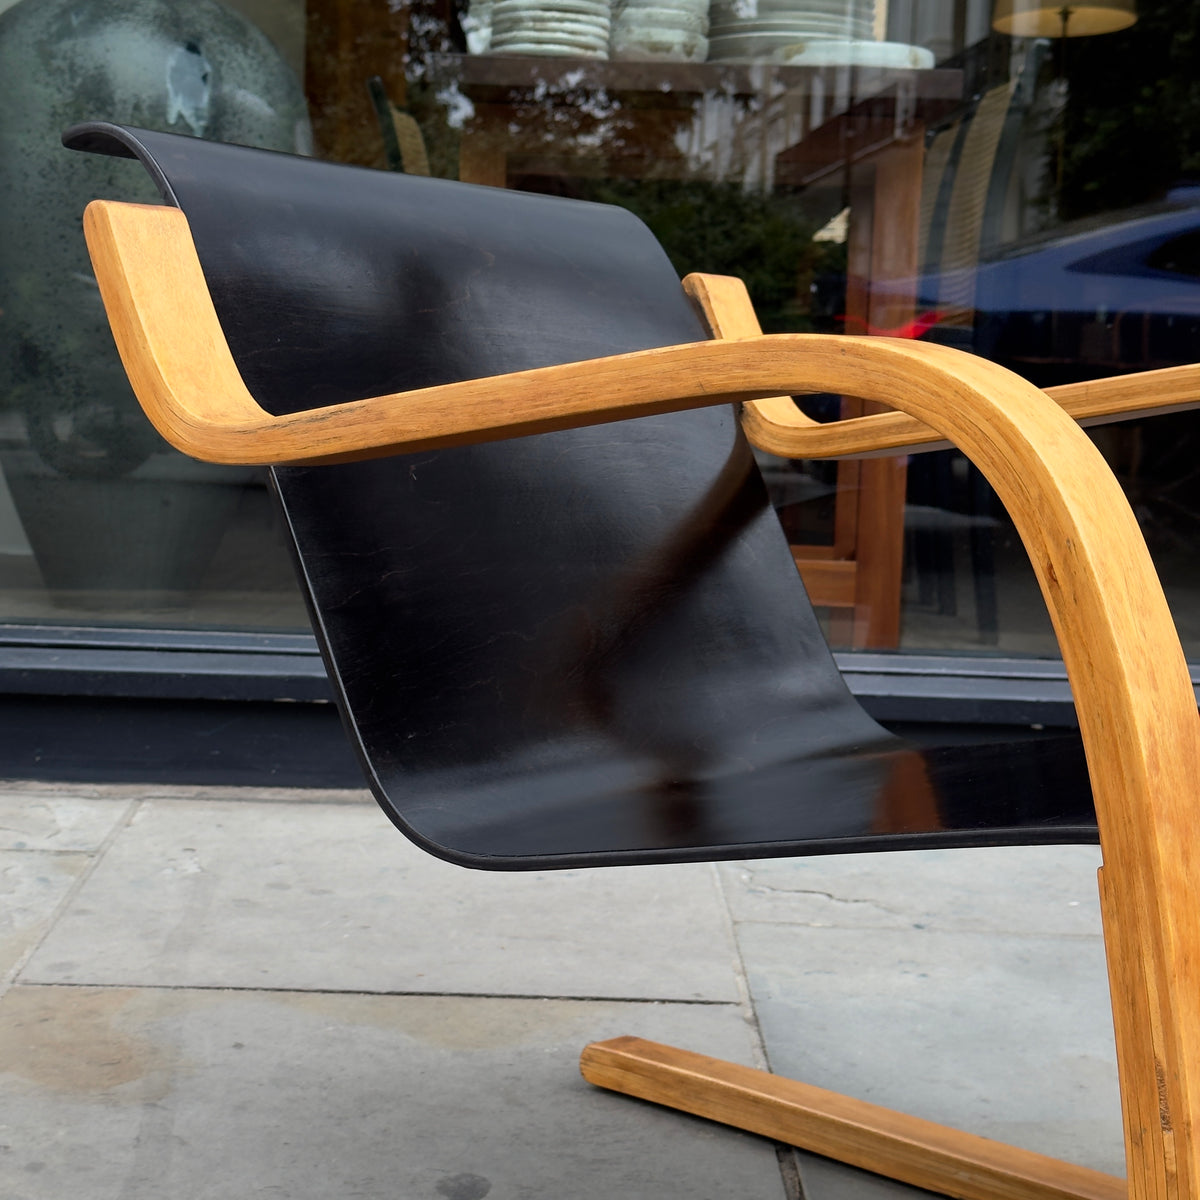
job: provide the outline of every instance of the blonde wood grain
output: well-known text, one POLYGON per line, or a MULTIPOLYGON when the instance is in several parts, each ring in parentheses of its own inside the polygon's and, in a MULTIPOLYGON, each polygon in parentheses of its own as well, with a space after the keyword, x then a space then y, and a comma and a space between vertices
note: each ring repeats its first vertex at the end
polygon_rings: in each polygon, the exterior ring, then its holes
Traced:
MULTIPOLYGON (((1151 397, 1164 404, 1191 403, 1200 390, 1200 368, 1192 367, 1058 389, 1061 412, 1043 402, 1022 418, 1002 400, 1003 418, 994 405, 942 390, 931 377, 895 403, 907 412, 862 419, 858 428, 910 421, 951 437, 987 474, 1014 516, 1037 570, 1056 625, 1077 700, 1089 757, 1107 867, 1102 897, 1124 1109, 1132 1197, 1193 1197, 1198 1180, 1195 1113, 1200 1027, 1196 970, 1200 952, 1195 853, 1187 832, 1200 800, 1200 721, 1186 682, 1181 650, 1145 548, 1115 483, 1064 415, 1092 415, 1102 407, 1121 412, 1145 411, 1151 397)), ((768 423, 787 422, 804 439, 798 448, 766 444, 778 452, 812 453, 813 440, 840 437, 835 426, 819 431, 784 397, 746 404, 745 422, 753 438, 755 413, 766 408, 768 423)), ((853 371, 845 372, 843 388, 854 390, 853 371)), ((994 401, 1007 389, 997 378, 994 401)), ((692 295, 704 289, 692 280, 692 295)), ((847 357, 867 351, 857 345, 847 357)))
MULTIPOLYGON (((1200 1051, 1200 858, 1194 833, 1200 776, 1200 725, 1179 642, 1143 541, 1117 484, 1083 434, 1063 410, 996 376, 984 383, 990 367, 976 359, 957 363, 958 383, 941 378, 929 357, 923 385, 915 374, 896 406, 953 440, 984 471, 1014 519, 1038 575, 1070 676, 1087 751, 1104 854, 1106 883, 1102 900, 1127 1138, 1131 1197, 1194 1197, 1199 1182, 1195 1125, 1200 1051)), ((866 383, 853 368, 845 373, 848 390, 866 383)))
MULTIPOLYGON (((1105 941, 1116 1044, 1125 1047, 1143 1047, 1147 1062, 1140 1063, 1128 1052, 1117 1059, 1123 1104, 1126 1163, 1138 1163, 1154 1158, 1153 1140, 1160 1140, 1161 1170, 1152 1174, 1140 1172, 1130 1193, 1167 1199, 1173 1195, 1168 1183, 1178 1176, 1172 1122, 1162 1102, 1161 1064, 1166 1060, 1158 1018, 1159 1002, 1147 992, 1154 974, 1144 964, 1136 977, 1128 970, 1129 959, 1142 960, 1141 946, 1129 942, 1127 922, 1106 920, 1105 941), (1136 1086, 1137 1080, 1126 1081, 1127 1074, 1135 1069, 1152 1071, 1158 1090, 1136 1086)), ((1109 886, 1110 873, 1102 866, 1097 873, 1102 912, 1118 912, 1119 898, 1109 886)))
POLYGON ((956 444, 982 469, 1005 503, 1028 549, 1057 631, 1076 701, 1089 762, 1106 867, 1103 915, 1112 955, 1112 991, 1130 1159, 1130 1195, 1136 1197, 1195 1197, 1198 1179, 1195 1117, 1200 1053, 1200 857, 1194 835, 1200 775, 1200 723, 1179 643, 1144 543, 1119 487, 1082 431, 1040 392, 980 359, 955 357, 951 376, 941 372, 951 361, 910 346, 876 341, 845 346, 841 372, 846 390, 877 395, 859 366, 872 357, 889 376, 888 399, 956 444), (904 375, 903 395, 890 390, 904 375))
MULTIPOLYGON (((869 458, 900 453, 920 453, 948 448, 952 443, 940 437, 926 424, 903 412, 884 412, 820 425, 803 416, 789 398, 756 401, 743 407, 743 428, 752 444, 767 452, 794 458, 869 458)), ((1186 365, 1048 388, 1046 394, 1083 426, 1088 427, 1141 417, 1194 410, 1200 406, 1200 365, 1186 365)))
MULTIPOLYGON (((712 336, 717 339, 734 340, 763 336, 761 327, 744 281, 736 277, 692 273, 682 278, 683 289, 700 313, 712 336)), ((743 427, 749 432, 748 413, 759 414, 766 425, 782 424, 789 430, 819 430, 821 425, 798 409, 790 394, 749 400, 743 408, 743 427)), ((800 457, 794 454, 783 457, 800 457)))
MULTIPOLYGON (((734 339, 760 336, 762 331, 744 282, 737 278, 696 273, 683 278, 683 288, 700 313, 711 335, 719 339, 734 339)), ((832 547, 795 545, 790 548, 812 604, 825 607, 851 608, 855 605, 857 565, 849 556, 833 562, 832 547)), ((844 519, 847 509, 852 507, 857 517, 857 498, 854 487, 839 488, 838 519, 844 519)), ((800 419, 810 425, 817 424, 796 408, 789 396, 781 396, 769 401, 794 409, 800 419)), ((843 554, 853 554, 854 538, 852 529, 848 538, 843 537, 843 554)), ((752 401, 751 405, 762 404, 768 401, 752 401)))
MULTIPOLYGON (((1129 1164, 1130 1197, 1196 1197, 1200 1183, 1195 1117, 1200 1094, 1200 840, 1195 836, 1200 765, 1200 721, 1185 661, 1160 586, 1129 506, 1100 455, 1067 413, 1030 384, 989 362, 932 345, 889 339, 779 335, 668 348, 340 405, 278 419, 261 412, 240 381, 211 308, 183 217, 171 210, 93 204, 86 221, 109 318, 138 396, 164 434, 190 453, 224 462, 327 461, 514 435, 713 403, 811 391, 835 391, 886 402, 963 450, 997 490, 1026 546, 1052 617, 1077 705, 1092 780, 1105 866, 1104 922, 1109 944, 1120 949, 1111 976, 1128 1144, 1136 1151, 1129 1164)), ((878 414, 862 422, 896 421, 894 414, 878 414)), ((874 433, 858 444, 879 447, 874 433)))
MULTIPOLYGON (((978 465, 1006 505, 1030 555, 1053 619, 1076 702, 1088 759, 1104 856, 1106 881, 1102 904, 1106 935, 1115 949, 1112 987, 1128 1142, 1137 1152, 1129 1167, 1131 1196, 1195 1197, 1199 1181, 1195 1119, 1200 1072, 1200 848, 1194 835, 1200 787, 1200 721, 1179 642, 1141 534, 1117 483, 1079 427, 1035 389, 979 359, 955 362, 953 382, 929 356, 895 405, 956 443, 978 465)), ((855 367, 845 371, 848 391, 867 384, 855 367)), ((848 351, 847 359, 880 352, 863 346, 848 351)))
POLYGON ((581 1057, 581 1074, 591 1083, 743 1129, 961 1200, 1126 1200, 1125 1180, 953 1129, 765 1072, 629 1036, 587 1046, 581 1057))
MULTIPOLYGON (((114 337, 138 399, 164 438, 202 460, 235 464, 342 461, 467 442, 491 440, 704 405, 850 388, 842 369, 865 355, 882 368, 862 390, 873 399, 899 406, 886 379, 887 348, 912 356, 945 354, 941 347, 890 339, 811 335, 774 335, 667 348, 373 398, 277 417, 264 413, 244 386, 217 320, 184 215, 174 208, 94 201, 85 212, 84 227, 114 337)), ((910 449, 914 430, 910 414, 895 411, 826 425, 799 425, 803 443, 787 447, 807 458, 910 449)), ((1098 405, 1093 388, 1079 404, 1098 405)))
MULTIPOLYGON (((749 401, 743 407, 743 427, 751 442, 762 450, 791 458, 820 458, 869 457, 905 452, 910 453, 943 449, 951 445, 927 425, 904 412, 879 413, 821 425, 798 409, 789 394, 749 401)), ((1045 392, 1082 425, 1090 426, 1200 407, 1200 363, 1048 388, 1045 392)), ((741 279, 697 273, 684 278, 684 287, 718 338, 743 338, 760 334, 748 293, 741 279)))

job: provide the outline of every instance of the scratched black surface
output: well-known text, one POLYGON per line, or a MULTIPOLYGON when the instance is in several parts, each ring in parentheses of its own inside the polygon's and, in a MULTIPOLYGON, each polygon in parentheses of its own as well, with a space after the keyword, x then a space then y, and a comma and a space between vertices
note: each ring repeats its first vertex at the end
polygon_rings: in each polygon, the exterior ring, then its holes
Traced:
MULTIPOLYGON (((1078 745, 1040 739, 917 747, 879 727, 848 693, 824 643, 750 453, 726 407, 360 464, 274 470, 275 487, 296 546, 298 568, 350 737, 378 800, 399 827, 433 852, 468 865, 509 869, 969 844, 1095 839, 1086 768, 1078 745)), ((189 220, 218 314, 248 385, 265 408, 277 412, 705 337, 654 237, 629 213, 605 206, 348 167, 163 134, 91 124, 65 136, 74 147, 138 156, 189 220)))

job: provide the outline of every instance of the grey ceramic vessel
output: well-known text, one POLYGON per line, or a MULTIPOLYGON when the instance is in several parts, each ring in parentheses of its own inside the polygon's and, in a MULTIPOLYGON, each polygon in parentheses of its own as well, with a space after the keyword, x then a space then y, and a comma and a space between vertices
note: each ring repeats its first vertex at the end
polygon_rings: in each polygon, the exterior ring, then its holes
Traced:
POLYGON ((23 0, 0 15, 0 416, 5 474, 47 585, 54 589, 130 588, 164 596, 195 585, 235 504, 246 473, 192 470, 156 436, 136 405, 113 346, 83 241, 81 219, 85 205, 96 196, 157 203, 157 195, 137 162, 69 152, 59 143, 62 130, 76 122, 99 118, 211 139, 302 153, 311 151, 311 134, 302 88, 270 39, 251 23, 214 0, 23 0), (99 580, 93 548, 102 542, 115 565, 99 580), (79 488, 64 481, 89 481, 82 504, 70 500, 79 488), (114 534, 111 518, 119 511, 128 529, 114 534), (179 538, 191 540, 195 553, 178 554, 179 538))

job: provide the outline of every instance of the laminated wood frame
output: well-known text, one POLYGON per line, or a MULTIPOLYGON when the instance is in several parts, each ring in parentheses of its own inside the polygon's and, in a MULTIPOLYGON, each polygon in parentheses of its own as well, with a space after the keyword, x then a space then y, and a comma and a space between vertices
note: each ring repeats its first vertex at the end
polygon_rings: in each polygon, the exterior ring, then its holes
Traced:
POLYGON ((1188 367, 1042 391, 996 365, 939 346, 882 338, 756 334, 738 281, 693 276, 686 284, 721 339, 435 387, 276 417, 261 410, 243 385, 216 318, 184 215, 176 209, 95 202, 84 221, 101 290, 128 374, 147 413, 165 438, 194 457, 227 464, 335 462, 508 437, 718 403, 742 403, 746 434, 762 448, 794 457, 851 457, 957 446, 982 470, 1007 507, 1033 562, 1063 652, 1086 749, 1103 853, 1100 888, 1125 1128, 1128 1183, 741 1067, 629 1038, 587 1047, 583 1072, 592 1082, 760 1132, 947 1195, 976 1198, 1131 1197, 1136 1200, 1200 1198, 1200 902, 1200 846, 1195 835, 1200 785, 1200 719, 1182 650, 1156 574, 1129 505, 1104 461, 1076 423, 1200 405, 1200 368, 1188 367), (894 411, 822 425, 806 420, 788 397, 805 392, 836 392, 888 404, 894 411))

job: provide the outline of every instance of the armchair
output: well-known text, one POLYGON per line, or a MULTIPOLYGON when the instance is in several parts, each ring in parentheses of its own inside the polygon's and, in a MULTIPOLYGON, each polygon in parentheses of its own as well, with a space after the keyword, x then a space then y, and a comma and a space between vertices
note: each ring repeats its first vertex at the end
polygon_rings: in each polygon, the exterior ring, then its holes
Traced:
POLYGON ((1195 367, 1044 393, 993 364, 942 347, 878 338, 750 334, 752 315, 739 282, 694 275, 681 287, 647 230, 619 209, 373 171, 94 123, 64 135, 73 147, 139 157, 159 184, 166 207, 94 202, 84 222, 103 297, 128 374, 151 421, 178 447, 210 462, 270 464, 310 610, 349 733, 377 799, 396 825, 431 852, 475 868, 518 869, 1100 838, 1104 860, 1100 881, 1126 1135, 1128 1182, 682 1051, 624 1038, 586 1048, 582 1070, 593 1082, 759 1131, 945 1194, 965 1197, 1200 1196, 1200 919, 1196 817, 1200 720, 1182 651, 1145 545, 1116 481, 1075 421, 1198 404, 1195 367), (914 452, 953 442, 983 470, 1009 509, 1037 570, 1075 693, 1087 764, 1065 761, 1042 742, 916 747, 881 728, 856 704, 829 656, 745 439, 778 453, 812 458, 914 452), (805 419, 787 397, 824 390, 885 402, 895 410, 822 426, 805 419))

